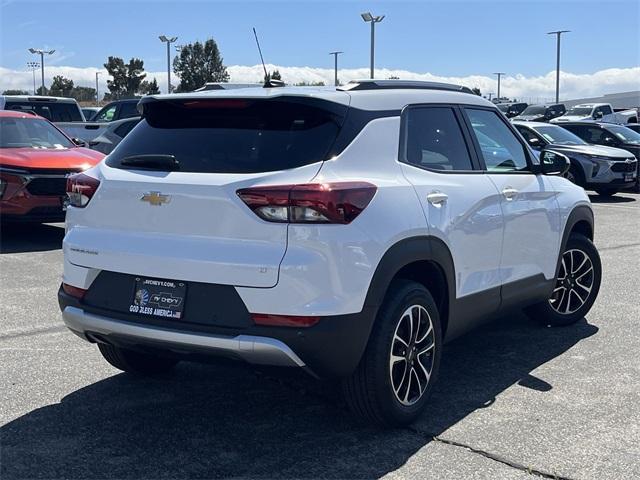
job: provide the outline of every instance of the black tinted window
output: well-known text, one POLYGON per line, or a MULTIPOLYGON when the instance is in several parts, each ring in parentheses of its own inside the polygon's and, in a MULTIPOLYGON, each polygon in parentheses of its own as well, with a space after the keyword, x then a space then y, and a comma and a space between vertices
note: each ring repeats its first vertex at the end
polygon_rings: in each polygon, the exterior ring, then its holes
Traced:
POLYGON ((131 121, 123 122, 123 123, 116 128, 115 127, 114 133, 120 137, 123 138, 136 126, 139 121, 140 120, 133 120, 131 121))
POLYGON ((283 170, 310 164, 324 160, 338 133, 347 107, 319 100, 245 100, 241 99, 223 100, 208 100, 155 101, 145 104, 145 118, 135 130, 122 141, 109 157, 108 165, 123 168, 135 168, 121 165, 122 158, 140 155, 173 155, 179 164, 178 171, 212 173, 251 173, 283 170))
POLYGON ((408 163, 419 167, 437 170, 451 171, 456 170, 473 170, 472 164, 468 149, 459 124, 452 109, 443 107, 421 107, 409 109, 406 114, 405 123, 404 160, 408 163))
POLYGON ((117 116, 121 119, 128 118, 141 115, 140 114, 137 109, 137 102, 125 102, 120 105, 120 110, 117 116))
POLYGON ((72 103, 62 103, 47 101, 23 102, 15 102, 8 100, 5 105, 5 109, 9 110, 32 111, 49 120, 55 122, 65 122, 82 121, 81 112, 77 105, 72 103))

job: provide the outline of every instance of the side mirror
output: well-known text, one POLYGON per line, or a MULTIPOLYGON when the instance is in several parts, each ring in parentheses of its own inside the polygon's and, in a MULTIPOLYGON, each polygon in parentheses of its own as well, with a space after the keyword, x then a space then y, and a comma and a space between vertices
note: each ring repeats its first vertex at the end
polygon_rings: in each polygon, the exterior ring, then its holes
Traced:
POLYGON ((562 176, 566 174, 570 167, 570 160, 566 155, 552 150, 543 150, 540 155, 540 165, 541 173, 547 175, 555 175, 562 176))
POLYGON ((71 139, 73 143, 77 146, 81 147, 85 147, 87 145, 85 141, 81 139, 75 137, 71 139))

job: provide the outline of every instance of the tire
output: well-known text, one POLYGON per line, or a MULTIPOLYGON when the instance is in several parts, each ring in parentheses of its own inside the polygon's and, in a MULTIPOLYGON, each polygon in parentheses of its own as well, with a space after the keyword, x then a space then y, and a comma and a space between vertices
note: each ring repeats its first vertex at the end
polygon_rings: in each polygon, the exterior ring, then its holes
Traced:
POLYGON ((177 360, 139 352, 121 348, 99 342, 98 347, 100 352, 104 358, 109 363, 116 368, 125 372, 141 376, 147 376, 156 375, 168 372, 179 362, 177 360))
POLYGON ((583 318, 590 310, 597 297, 601 283, 602 268, 598 252, 591 240, 581 234, 571 234, 562 255, 561 264, 551 297, 547 300, 529 308, 527 312, 532 318, 546 325, 557 326, 563 326, 570 325, 583 318), (567 276, 567 270, 574 271, 567 276), (586 263, 582 264, 583 259, 586 263))
POLYGON ((399 280, 392 283, 377 316, 367 347, 355 372, 343 381, 343 391, 348 407, 359 419, 384 427, 392 427, 406 425, 416 420, 424 409, 438 375, 442 345, 442 333, 439 313, 436 304, 428 290, 421 283, 399 280), (414 343, 408 333, 412 317, 418 326, 413 335, 414 343), (395 358, 392 368, 392 352, 395 358), (404 348, 407 343, 412 348, 404 348))
POLYGON ((580 169, 574 165, 571 165, 565 176, 568 180, 577 185, 582 186, 584 185, 584 175, 580 169))
POLYGON ((616 190, 606 190, 598 189, 600 190, 596 190, 597 194, 604 197, 611 197, 617 193, 619 192, 616 190))

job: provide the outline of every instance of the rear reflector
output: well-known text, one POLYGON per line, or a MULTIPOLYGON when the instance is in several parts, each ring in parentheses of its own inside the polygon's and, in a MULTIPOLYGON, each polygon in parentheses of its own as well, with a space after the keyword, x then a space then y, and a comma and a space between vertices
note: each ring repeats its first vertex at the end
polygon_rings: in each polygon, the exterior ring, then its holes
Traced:
POLYGON ((255 187, 238 190, 237 194, 258 216, 267 221, 285 223, 316 223, 347 224, 353 221, 367 206, 375 195, 377 189, 375 185, 365 182, 338 182, 326 183, 255 187))
POLYGON ((65 283, 62 283, 62 287, 64 292, 68 295, 78 299, 82 299, 86 293, 87 291, 88 290, 72 286, 65 283))
POLYGON ((282 315, 260 314, 251 314, 253 320, 256 325, 269 326, 305 327, 310 327, 318 323, 321 317, 313 316, 288 316, 282 315))
POLYGON ((74 207, 83 208, 87 205, 97 190, 100 184, 99 180, 83 173, 78 173, 72 175, 67 178, 66 188, 66 192, 69 198, 69 204, 74 207))

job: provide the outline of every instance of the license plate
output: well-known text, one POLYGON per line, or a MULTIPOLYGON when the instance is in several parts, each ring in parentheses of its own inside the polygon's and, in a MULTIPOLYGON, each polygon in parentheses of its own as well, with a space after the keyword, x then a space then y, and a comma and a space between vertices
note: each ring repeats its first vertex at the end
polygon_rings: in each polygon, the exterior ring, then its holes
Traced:
POLYGON ((175 319, 180 319, 182 317, 186 296, 186 283, 177 281, 143 278, 136 278, 135 291, 129 309, 131 313, 143 315, 175 319))
POLYGON ((634 180, 634 174, 632 173, 626 173, 624 176, 624 181, 630 181, 634 180))

